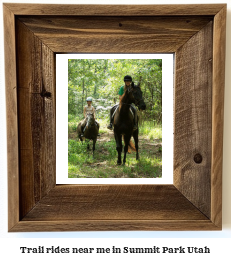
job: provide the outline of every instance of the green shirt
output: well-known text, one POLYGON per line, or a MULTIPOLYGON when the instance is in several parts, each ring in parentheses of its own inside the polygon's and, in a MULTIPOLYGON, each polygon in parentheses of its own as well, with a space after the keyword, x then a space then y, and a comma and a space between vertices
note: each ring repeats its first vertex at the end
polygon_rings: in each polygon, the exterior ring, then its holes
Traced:
POLYGON ((121 86, 118 94, 122 96, 124 93, 124 86, 125 85, 121 86))

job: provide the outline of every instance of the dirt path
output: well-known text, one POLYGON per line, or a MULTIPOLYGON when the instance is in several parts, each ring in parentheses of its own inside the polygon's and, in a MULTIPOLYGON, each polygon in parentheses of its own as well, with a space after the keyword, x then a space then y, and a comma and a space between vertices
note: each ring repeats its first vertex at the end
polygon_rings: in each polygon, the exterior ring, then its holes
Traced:
MULTIPOLYGON (((146 137, 140 135, 139 138, 139 151, 141 152, 144 150, 149 152, 149 156, 154 155, 155 155, 160 158, 162 157, 162 140, 158 139, 151 141, 146 137)), ((111 141, 114 141, 114 135, 113 131, 108 131, 104 133, 101 133, 97 140, 97 144, 98 142, 99 144, 111 141)), ((77 138, 77 134, 74 132, 70 133, 69 132, 68 138, 71 139, 76 140, 77 138)), ((106 150, 102 148, 100 153, 107 154, 107 150, 106 150)), ((134 141, 132 137, 132 141, 134 144, 134 141)), ((134 153, 136 152, 132 152, 130 153, 134 153)))

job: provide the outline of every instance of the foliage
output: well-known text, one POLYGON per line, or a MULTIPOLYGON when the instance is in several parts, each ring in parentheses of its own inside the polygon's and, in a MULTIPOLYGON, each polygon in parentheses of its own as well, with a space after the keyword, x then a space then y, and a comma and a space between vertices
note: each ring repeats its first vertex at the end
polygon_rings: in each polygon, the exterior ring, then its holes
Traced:
POLYGON ((86 99, 88 96, 93 97, 93 106, 96 108, 101 106, 101 110, 97 110, 97 117, 102 118, 108 117, 109 113, 109 107, 115 104, 119 99, 118 94, 119 88, 124 84, 123 79, 125 75, 131 75, 136 85, 139 81, 143 94, 143 95, 147 108, 143 115, 144 119, 152 119, 158 124, 162 122, 162 59, 134 59, 130 60, 120 59, 70 59, 68 63, 68 113, 76 117, 78 115, 82 115, 84 107, 86 103, 86 99))
POLYGON ((158 139, 162 139, 162 126, 160 125, 155 125, 157 126, 153 127, 153 122, 149 122, 147 120, 143 126, 140 126, 139 131, 140 134, 143 135, 147 136, 150 140, 158 139))

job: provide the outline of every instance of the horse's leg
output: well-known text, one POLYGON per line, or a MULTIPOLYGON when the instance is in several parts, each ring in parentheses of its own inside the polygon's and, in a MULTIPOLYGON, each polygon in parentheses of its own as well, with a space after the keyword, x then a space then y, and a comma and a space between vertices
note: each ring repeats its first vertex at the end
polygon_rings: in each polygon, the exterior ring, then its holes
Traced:
POLYGON ((122 139, 121 135, 117 135, 115 132, 114 137, 115 135, 116 145, 116 149, 118 154, 118 158, 117 163, 119 165, 121 165, 121 159, 122 145, 122 139))
POLYGON ((93 142, 93 159, 94 157, 94 153, 95 149, 96 139, 94 139, 93 142))
POLYGON ((136 154, 136 160, 140 159, 139 158, 138 145, 138 129, 133 132, 133 137, 135 142, 136 154))
POLYGON ((87 147, 87 150, 91 149, 90 148, 90 143, 89 145, 90 141, 89 139, 85 139, 85 141, 87 144, 86 143, 87 147))
POLYGON ((131 138, 130 134, 128 137, 128 135, 124 135, 124 144, 125 142, 124 150, 124 154, 123 165, 125 165, 126 161, 126 155, 128 151, 128 148, 129 142, 131 138))

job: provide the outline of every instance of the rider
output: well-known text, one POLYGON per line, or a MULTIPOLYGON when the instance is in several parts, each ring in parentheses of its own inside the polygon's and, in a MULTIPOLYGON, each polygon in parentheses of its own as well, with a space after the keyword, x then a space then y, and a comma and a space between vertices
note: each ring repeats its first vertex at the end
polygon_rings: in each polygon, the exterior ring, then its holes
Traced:
MULTIPOLYGON (((82 137, 84 132, 85 131, 87 118, 87 114, 89 113, 93 113, 94 117, 94 120, 95 118, 95 109, 92 105, 92 99, 91 97, 87 97, 86 102, 87 100, 87 104, 84 108, 83 114, 85 119, 83 120, 81 124, 82 128, 81 127, 82 131, 82 137)), ((99 125, 97 121, 95 120, 95 122, 98 128, 99 125)))
MULTIPOLYGON (((125 85, 121 86, 118 95, 119 93, 119 99, 121 99, 121 98, 124 93, 125 89, 129 87, 131 85, 132 81, 132 77, 128 75, 127 74, 124 78, 125 85)), ((114 112, 115 108, 119 106, 119 104, 117 104, 113 106, 110 111, 110 124, 106 127, 111 130, 112 130, 113 125, 113 121, 114 115, 111 114, 114 112)), ((134 114, 134 124, 133 131, 134 131, 138 128, 137 123, 137 110, 135 106, 133 105, 131 105, 132 110, 134 114)))

